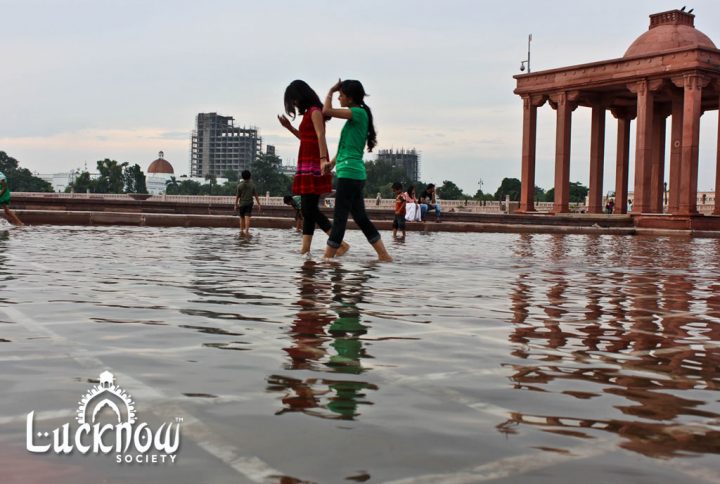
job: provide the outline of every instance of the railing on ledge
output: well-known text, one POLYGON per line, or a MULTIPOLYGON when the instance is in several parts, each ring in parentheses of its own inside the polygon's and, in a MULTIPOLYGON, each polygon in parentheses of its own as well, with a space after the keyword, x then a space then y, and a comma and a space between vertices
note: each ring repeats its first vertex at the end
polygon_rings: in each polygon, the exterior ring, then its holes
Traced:
MULTIPOLYGON (((171 203, 216 206, 228 206, 234 204, 235 196, 180 195, 152 195, 81 193, 17 192, 12 195, 25 197, 85 200, 141 200, 147 203, 169 202, 171 203)), ((448 200, 442 199, 440 201, 443 212, 499 213, 506 213, 505 202, 495 201, 461 200, 448 200)), ((383 209, 390 210, 394 209, 395 199, 384 199, 368 198, 364 200, 368 209, 383 209)), ((268 206, 283 206, 283 198, 262 196, 261 203, 268 206)), ((539 202, 535 204, 537 212, 548 212, 552 210, 553 203, 539 202)), ((571 211, 580 211, 585 207, 578 204, 571 204, 571 211)), ((333 198, 327 197, 328 206, 334 206, 333 198)))

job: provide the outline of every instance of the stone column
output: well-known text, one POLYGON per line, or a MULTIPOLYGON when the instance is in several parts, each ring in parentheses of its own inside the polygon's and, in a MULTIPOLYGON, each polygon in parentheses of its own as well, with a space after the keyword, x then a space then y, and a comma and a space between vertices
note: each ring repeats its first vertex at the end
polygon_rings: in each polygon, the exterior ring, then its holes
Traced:
POLYGON ((700 117, 702 113, 701 107, 702 89, 709 83, 709 79, 696 73, 689 73, 678 79, 673 79, 676 85, 680 85, 684 88, 683 107, 683 130, 681 146, 681 170, 680 181, 679 214, 684 215, 697 215, 697 188, 700 117))
POLYGON ((653 126, 653 146, 651 160, 649 211, 651 213, 663 213, 663 208, 664 182, 665 160, 666 130, 666 118, 668 114, 666 109, 662 106, 657 105, 654 107, 653 126))
POLYGON ((627 214, 628 188, 629 156, 630 146, 630 129, 632 116, 629 113, 627 109, 617 108, 612 110, 613 115, 618 119, 617 140, 616 171, 615 196, 615 202, 614 213, 619 214, 627 214))
POLYGON ((649 211, 650 207, 651 165, 652 161, 654 105, 654 97, 653 92, 660 86, 657 81, 642 80, 627 87, 637 95, 637 121, 636 146, 634 197, 631 211, 638 214, 649 211))
POLYGON ((604 154, 605 134, 605 119, 606 117, 605 108, 601 106, 592 106, 591 126, 590 161, 589 188, 588 209, 588 213, 602 213, 604 208, 602 203, 603 187, 604 154))
MULTIPOLYGON (((714 208, 713 215, 720 215, 720 99, 718 99, 718 138, 717 147, 716 170, 715 197, 714 208)), ((720 88, 720 80, 716 80, 716 85, 720 88)))
POLYGON ((545 101, 544 96, 539 96, 527 95, 523 97, 523 127, 522 150, 521 193, 519 212, 534 212, 535 180, 536 146, 537 107, 541 106, 545 101))
POLYGON ((681 165, 681 154, 683 123, 683 94, 674 92, 672 96, 672 116, 671 141, 668 204, 668 213, 674 214, 679 212, 681 165))
POLYGON ((555 195, 553 211, 556 214, 569 212, 570 156, 571 146, 571 137, 572 111, 578 106, 575 102, 577 98, 577 93, 561 92, 551 96, 551 104, 557 111, 556 138, 555 175, 555 195))

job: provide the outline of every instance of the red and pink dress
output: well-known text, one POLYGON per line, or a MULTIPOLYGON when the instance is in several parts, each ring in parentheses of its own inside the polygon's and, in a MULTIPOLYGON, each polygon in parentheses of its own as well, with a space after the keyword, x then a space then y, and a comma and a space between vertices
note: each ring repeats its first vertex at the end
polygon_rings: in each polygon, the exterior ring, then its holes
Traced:
POLYGON ((300 195, 323 195, 332 191, 332 174, 323 175, 321 172, 319 143, 315 129, 311 118, 314 111, 319 111, 320 108, 313 106, 308 109, 304 114, 299 127, 300 139, 300 145, 298 157, 297 168, 292 187, 292 193, 300 195))

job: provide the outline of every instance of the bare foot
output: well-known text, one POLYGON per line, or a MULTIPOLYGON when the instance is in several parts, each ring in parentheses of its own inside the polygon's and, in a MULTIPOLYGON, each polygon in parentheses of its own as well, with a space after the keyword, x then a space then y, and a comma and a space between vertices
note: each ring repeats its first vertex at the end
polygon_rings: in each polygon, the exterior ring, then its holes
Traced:
POLYGON ((349 244, 343 241, 337 251, 335 255, 336 256, 341 256, 345 254, 350 248, 349 244))
POLYGON ((378 257, 378 261, 385 262, 393 262, 393 258, 386 252, 383 254, 379 254, 378 257))
POLYGON ((393 260, 387 251, 382 240, 383 239, 379 239, 374 243, 372 245, 376 252, 378 256, 378 261, 385 262, 392 262, 393 260))

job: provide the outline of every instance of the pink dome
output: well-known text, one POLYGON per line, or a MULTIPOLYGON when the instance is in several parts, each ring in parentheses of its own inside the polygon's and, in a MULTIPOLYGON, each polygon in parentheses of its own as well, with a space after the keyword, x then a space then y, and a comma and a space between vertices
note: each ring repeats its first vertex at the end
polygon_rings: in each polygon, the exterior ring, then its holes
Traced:
POLYGON ((672 10, 651 15, 649 30, 636 39, 627 50, 624 57, 631 57, 658 53, 681 48, 696 48, 701 47, 717 49, 715 45, 710 38, 694 27, 694 15, 680 10, 672 10))
POLYGON ((164 159, 164 153, 161 151, 159 154, 159 158, 155 160, 149 165, 148 169, 148 173, 157 174, 174 174, 174 170, 172 166, 168 161, 164 159))

